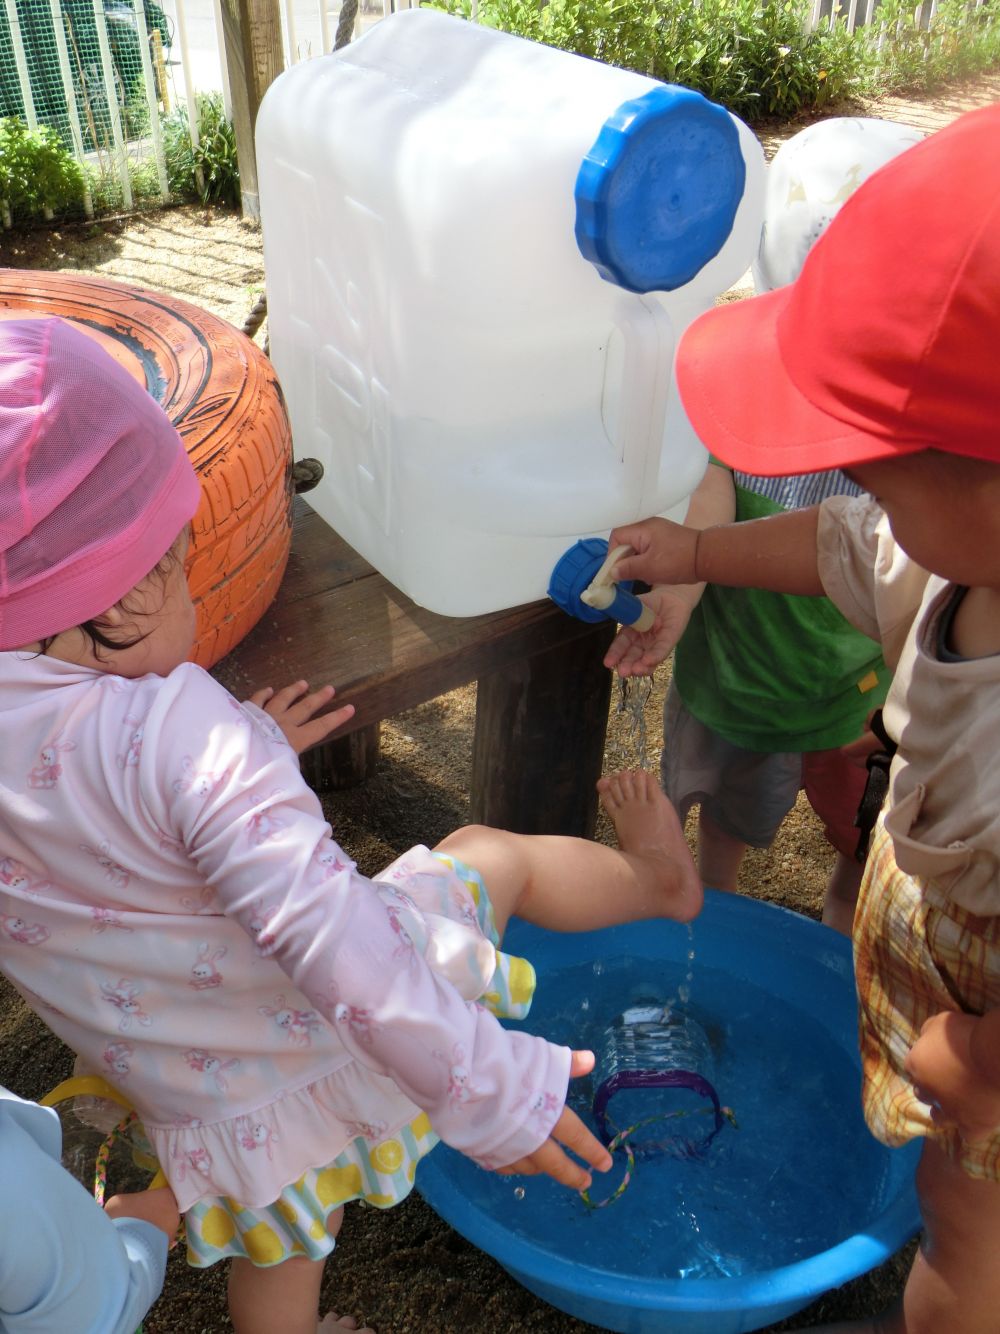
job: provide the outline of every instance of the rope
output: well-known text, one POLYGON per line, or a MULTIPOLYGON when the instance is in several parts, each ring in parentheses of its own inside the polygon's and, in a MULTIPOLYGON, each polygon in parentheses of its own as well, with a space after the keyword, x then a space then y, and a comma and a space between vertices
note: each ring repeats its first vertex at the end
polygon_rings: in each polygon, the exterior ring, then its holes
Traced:
POLYGON ((267 301, 265 295, 261 295, 255 302, 242 327, 242 332, 249 338, 253 338, 265 320, 267 313, 267 301))
MULTIPOLYGON (((678 1139, 674 1141, 676 1157, 685 1158, 701 1158, 725 1122, 738 1129, 735 1114, 730 1107, 718 1106, 713 1108, 703 1108, 670 1112, 644 1119, 616 1133, 606 1146, 613 1155, 617 1149, 624 1152, 626 1163, 624 1175, 616 1189, 607 1198, 595 1199, 587 1188, 578 1193, 586 1208, 593 1210, 603 1208, 620 1199, 632 1180, 636 1165, 636 1152, 630 1142, 636 1131, 655 1123, 692 1116, 711 1111, 715 1112, 715 1126, 700 1142, 678 1139)), ((660 1151, 670 1151, 668 1140, 654 1146, 660 1151)))
POLYGON ((293 491, 297 494, 303 494, 314 488, 322 478, 324 471, 322 464, 318 460, 311 458, 305 458, 296 461, 293 465, 292 474, 293 491))
POLYGON ((333 50, 337 51, 349 43, 353 34, 358 8, 358 0, 344 0, 339 17, 333 50))

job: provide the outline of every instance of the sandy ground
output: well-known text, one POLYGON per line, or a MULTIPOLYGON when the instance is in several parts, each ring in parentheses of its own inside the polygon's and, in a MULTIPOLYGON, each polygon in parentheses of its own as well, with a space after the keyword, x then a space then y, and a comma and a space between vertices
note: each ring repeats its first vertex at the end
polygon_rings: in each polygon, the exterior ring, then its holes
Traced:
MULTIPOLYGON (((387 1213, 351 1207, 324 1291, 325 1303, 370 1321, 381 1334, 513 1334, 524 1330, 563 1334, 593 1328, 554 1310, 515 1283, 494 1262, 460 1238, 416 1196, 387 1213)), ((264 286, 261 233, 230 214, 181 207, 137 218, 0 236, 0 265, 91 272, 185 297, 241 326, 264 286)), ((385 723, 379 772, 364 788, 325 799, 335 834, 368 873, 416 841, 431 843, 467 819, 475 688, 465 688, 385 723)), ((832 855, 802 797, 770 850, 747 857, 740 890, 817 917, 832 855)), ((0 981, 0 1080, 25 1096, 39 1097, 70 1071, 70 1054, 0 981)), ((149 1334, 218 1334, 230 1328, 225 1309, 223 1265, 203 1274, 190 1270, 176 1251, 171 1259, 164 1293, 145 1324, 149 1334)), ((792 1323, 805 1325, 877 1311, 899 1288, 908 1258, 905 1253, 880 1270, 822 1299, 792 1323)), ((866 110, 933 130, 969 106, 1000 99, 999 74, 939 98, 887 103, 866 110)), ((611 712, 606 768, 635 763, 638 757, 630 721, 611 712)), ((657 768, 661 736, 660 716, 668 669, 662 668, 645 713, 649 768, 657 768)), ((769 149, 798 125, 763 136, 769 149)), ((597 836, 608 840, 609 828, 603 822, 597 836)))

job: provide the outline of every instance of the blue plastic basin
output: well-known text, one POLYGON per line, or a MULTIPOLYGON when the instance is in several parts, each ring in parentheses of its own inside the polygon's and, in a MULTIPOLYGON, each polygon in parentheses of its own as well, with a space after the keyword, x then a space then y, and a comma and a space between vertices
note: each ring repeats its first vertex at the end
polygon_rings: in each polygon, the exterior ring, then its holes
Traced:
MULTIPOLYGON (((527 1027, 559 1041, 588 1045, 567 1029, 566 1014, 546 1013, 546 998, 590 969, 585 1008, 599 1008, 604 980, 625 975, 690 981, 691 1004, 710 1020, 737 1012, 745 995, 762 993, 791 1045, 802 1032, 801 1050, 790 1056, 795 1077, 774 1100, 775 1159, 789 1158, 769 1207, 778 1227, 802 1205, 795 1197, 807 1184, 810 1146, 839 1140, 836 1168, 851 1184, 845 1217, 822 1248, 782 1264, 755 1263, 752 1270, 713 1277, 658 1276, 634 1262, 642 1229, 631 1206, 658 1207, 650 1170, 641 1162, 622 1200, 592 1214, 572 1195, 543 1178, 520 1178, 524 1189, 515 1195, 516 1180, 485 1172, 443 1145, 421 1164, 416 1185, 431 1207, 468 1240, 495 1258, 518 1282, 555 1307, 599 1327, 630 1334, 744 1334, 788 1317, 823 1293, 879 1265, 920 1229, 913 1181, 920 1143, 892 1151, 876 1143, 866 1131, 857 1106, 858 1061, 855 998, 849 941, 829 929, 790 911, 743 897, 708 890, 704 911, 690 928, 671 922, 644 922, 593 933, 560 935, 513 922, 504 947, 532 959, 540 983, 527 1027), (835 1051, 844 1102, 824 1127, 825 1104, 800 1106, 791 1088, 809 1087, 812 1052, 835 1051), (580 1210, 605 1246, 600 1263, 591 1262, 573 1229, 560 1222, 567 1209, 580 1210)), ((722 1134, 754 1136, 754 1117, 744 1123, 740 1106, 751 1107, 751 1091, 745 1081, 719 1094, 735 1108, 741 1129, 722 1134)), ((727 1171, 726 1147, 697 1166, 701 1172, 727 1171)), ((595 1174, 594 1196, 608 1194, 599 1174, 595 1174)), ((758 1077, 766 1081, 772 1069, 765 1061, 758 1077)), ((612 1011, 621 1002, 620 994, 607 998, 612 1011)), ((757 1045, 742 1035, 744 1049, 757 1045)))

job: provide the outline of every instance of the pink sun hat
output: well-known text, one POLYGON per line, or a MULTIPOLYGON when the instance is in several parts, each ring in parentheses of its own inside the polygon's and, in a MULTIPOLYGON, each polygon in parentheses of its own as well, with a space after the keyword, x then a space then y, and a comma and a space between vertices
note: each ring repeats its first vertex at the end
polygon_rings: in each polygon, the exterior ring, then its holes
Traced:
POLYGON ((116 604, 157 565, 193 515, 200 501, 200 485, 177 430, 148 392, 93 339, 57 317, 0 321, 0 651, 29 645, 96 617, 116 604))

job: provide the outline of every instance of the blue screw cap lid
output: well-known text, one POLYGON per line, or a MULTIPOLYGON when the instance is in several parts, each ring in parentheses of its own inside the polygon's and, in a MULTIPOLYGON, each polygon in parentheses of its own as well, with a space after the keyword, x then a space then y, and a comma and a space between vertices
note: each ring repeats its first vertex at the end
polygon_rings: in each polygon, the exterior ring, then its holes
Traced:
POLYGON ((621 106, 609 117, 581 165, 576 182, 576 237, 579 249, 605 279, 633 292, 673 290, 689 282, 721 249, 729 235, 745 186, 746 170, 735 122, 727 111, 692 90, 664 84, 621 106))
POLYGON ((591 607, 580 601, 580 596, 593 580, 608 554, 608 542, 598 537, 579 540, 560 557, 553 570, 547 592, 549 597, 563 610, 579 619, 589 623, 595 623, 606 619, 604 612, 591 607))

